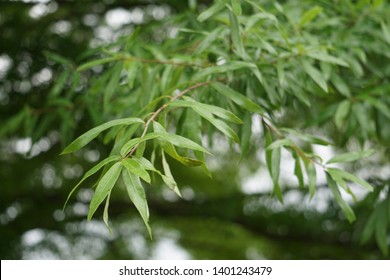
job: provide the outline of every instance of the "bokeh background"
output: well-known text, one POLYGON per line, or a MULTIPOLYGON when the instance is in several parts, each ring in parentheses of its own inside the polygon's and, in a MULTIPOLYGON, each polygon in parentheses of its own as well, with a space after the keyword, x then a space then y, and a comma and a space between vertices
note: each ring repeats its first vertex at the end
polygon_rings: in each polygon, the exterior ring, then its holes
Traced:
MULTIPOLYGON (((312 200, 298 186, 291 170, 293 162, 286 157, 283 161, 281 179, 285 188, 285 203, 281 204, 271 194, 272 182, 265 167, 263 152, 254 148, 244 160, 238 153, 225 153, 229 148, 223 140, 213 146, 214 157, 208 160, 214 179, 209 178, 199 171, 180 166, 172 162, 173 172, 182 190, 183 200, 157 182, 147 189, 154 239, 150 240, 140 217, 126 197, 112 195, 110 204, 111 234, 103 223, 100 211, 91 222, 87 222, 88 203, 93 193, 90 187, 93 181, 85 183, 62 212, 62 207, 70 190, 86 171, 110 151, 105 145, 95 143, 74 156, 60 156, 61 149, 78 135, 91 127, 92 120, 85 119, 63 123, 55 116, 42 124, 39 119, 41 115, 53 113, 32 109, 38 108, 58 80, 61 66, 53 61, 56 54, 67 59, 64 63, 79 63, 89 48, 114 42, 117 37, 130 35, 138 25, 149 31, 153 40, 160 40, 177 36, 177 29, 167 19, 188 9, 192 1, 173 1, 152 0, 127 1, 115 0, 95 1, 91 0, 77 1, 0 1, 0 231, 0 259, 379 259, 384 258, 373 241, 362 246, 358 240, 368 216, 366 209, 371 199, 365 192, 356 192, 362 201, 354 206, 359 220, 352 224, 348 223, 331 197, 323 177, 318 177, 318 192, 312 200), (26 131, 21 122, 27 122, 23 116, 27 111, 39 117, 30 120, 38 123, 33 131, 26 131)), ((364 176, 369 175, 371 184, 381 188, 390 177, 389 165, 372 166, 368 163, 357 171, 364 176)), ((260 120, 256 118, 252 119, 253 137, 262 135, 260 120)), ((317 147, 319 153, 329 158, 336 152, 327 148, 317 147)), ((203 6, 211 1, 197 1, 203 6)))

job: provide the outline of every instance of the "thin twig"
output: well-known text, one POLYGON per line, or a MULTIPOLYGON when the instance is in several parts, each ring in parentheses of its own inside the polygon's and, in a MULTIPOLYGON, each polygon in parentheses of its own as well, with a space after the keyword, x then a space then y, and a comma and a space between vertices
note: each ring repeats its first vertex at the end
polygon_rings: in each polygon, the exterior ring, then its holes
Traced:
MULTIPOLYGON (((207 82, 198 83, 182 91, 177 95, 170 100, 169 102, 164 104, 154 112, 152 114, 145 124, 144 129, 142 133, 140 138, 144 138, 146 134, 150 124, 158 117, 158 115, 168 107, 170 102, 172 102, 180 98, 189 92, 200 87, 207 85, 211 83, 211 81, 205 81, 207 82)), ((128 158, 132 156, 140 144, 136 144, 126 156, 126 158, 128 158)))

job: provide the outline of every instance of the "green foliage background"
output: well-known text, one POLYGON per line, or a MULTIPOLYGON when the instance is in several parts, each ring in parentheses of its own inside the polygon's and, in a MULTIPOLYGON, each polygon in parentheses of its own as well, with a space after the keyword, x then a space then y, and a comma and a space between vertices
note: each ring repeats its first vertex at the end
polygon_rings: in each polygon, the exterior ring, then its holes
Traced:
MULTIPOLYGON (((390 207, 389 190, 390 97, 389 93, 390 9, 387 1, 255 1, 222 0, 218 1, 157 1, 153 4, 141 1, 83 2, 51 1, 42 4, 14 2, 0 3, 0 22, 3 31, 0 54, 6 66, 0 73, 1 110, 0 115, 2 199, 1 207, 5 241, 1 244, 5 257, 35 256, 21 247, 24 231, 35 229, 48 236, 57 228, 73 241, 68 241, 68 248, 78 248, 77 237, 92 234, 86 230, 85 216, 98 225, 103 210, 103 220, 112 234, 104 238, 105 227, 98 230, 103 253, 85 255, 101 258, 146 258, 152 256, 153 243, 138 223, 140 218, 132 217, 131 236, 142 236, 144 247, 142 255, 121 245, 126 214, 137 210, 151 236, 158 241, 168 236, 167 229, 178 230, 177 242, 194 258, 386 258, 388 254, 390 207), (258 180, 258 191, 249 194, 241 185, 263 169, 268 170, 272 183, 272 191, 264 190, 265 180, 258 180), (19 217, 35 213, 39 218, 41 206, 54 216, 54 220, 29 224, 19 217), (125 25, 110 23, 109 12, 119 8, 131 13, 125 25), (65 216, 60 209, 72 184, 76 185, 68 198, 69 206, 64 209, 65 216), (328 148, 334 155, 321 153, 320 146, 328 148), (46 200, 55 196, 54 204, 46 200), (286 161, 290 172, 286 175, 286 161)), ((61 259, 83 256, 55 249, 50 252, 61 259)), ((48 244, 58 248, 58 242, 46 238, 48 244)))

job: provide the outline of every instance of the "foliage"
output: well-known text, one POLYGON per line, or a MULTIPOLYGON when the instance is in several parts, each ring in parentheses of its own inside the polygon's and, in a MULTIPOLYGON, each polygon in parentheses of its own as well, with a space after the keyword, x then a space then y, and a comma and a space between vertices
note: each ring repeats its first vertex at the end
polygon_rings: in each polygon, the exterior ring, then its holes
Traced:
POLYGON ((103 218, 108 227, 109 199, 116 186, 125 188, 131 201, 139 212, 150 234, 148 205, 143 183, 151 184, 153 175, 158 175, 172 191, 181 197, 180 188, 173 175, 172 161, 176 161, 186 166, 200 169, 211 177, 207 162, 215 142, 220 141, 222 135, 230 148, 226 153, 240 152, 243 161, 252 152, 258 150, 264 151, 265 161, 273 182, 273 194, 283 203, 285 189, 280 180, 280 167, 284 152, 294 159, 294 173, 301 189, 305 188, 312 199, 316 194, 319 172, 325 174, 330 192, 350 223, 357 219, 353 207, 346 198, 346 193, 357 203, 352 185, 358 185, 370 193, 372 212, 362 233, 362 242, 366 242, 374 235, 383 254, 388 254, 387 239, 390 215, 390 209, 388 185, 378 190, 361 177, 350 172, 348 164, 375 155, 376 164, 388 164, 390 136, 389 64, 384 62, 390 58, 390 9, 385 1, 376 0, 344 1, 285 1, 280 3, 260 0, 221 0, 204 7, 192 0, 189 8, 165 20, 162 25, 151 25, 136 29, 128 36, 119 37, 115 42, 87 50, 75 61, 51 52, 46 53, 47 58, 61 67, 44 104, 39 107, 26 106, 4 124, 0 131, 0 135, 11 135, 23 125, 35 142, 47 133, 49 125, 55 120, 61 120, 60 128, 64 154, 77 152, 96 138, 111 148, 110 154, 87 172, 69 196, 89 177, 101 170, 89 208, 88 220, 105 201, 103 218), (70 137, 76 133, 77 122, 88 118, 96 125, 71 142, 70 137), (315 148, 319 145, 333 147, 341 153, 325 161, 315 148), (259 140, 253 132, 253 118, 260 117, 262 134, 259 140))

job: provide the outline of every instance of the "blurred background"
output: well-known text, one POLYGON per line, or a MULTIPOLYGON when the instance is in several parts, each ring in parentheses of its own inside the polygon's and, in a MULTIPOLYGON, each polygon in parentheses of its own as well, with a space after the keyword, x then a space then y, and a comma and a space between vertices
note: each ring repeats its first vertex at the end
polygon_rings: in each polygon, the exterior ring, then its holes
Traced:
MULTIPOLYGON (((359 238, 369 214, 366 210, 372 197, 357 189, 357 196, 362 201, 354 206, 358 219, 354 224, 348 223, 331 197, 323 177, 318 177, 318 191, 313 199, 298 188, 292 169, 293 162, 286 157, 282 162, 282 181, 285 188, 285 204, 281 204, 271 194, 272 182, 265 167, 263 151, 253 148, 244 160, 239 155, 224 152, 230 147, 222 139, 213 144, 214 157, 208 160, 214 179, 209 178, 196 169, 191 169, 172 163, 174 175, 184 196, 182 200, 158 182, 146 189, 151 215, 151 225, 154 237, 151 241, 140 217, 127 198, 119 194, 111 196, 110 211, 112 234, 105 227, 99 211, 91 222, 87 222, 88 203, 93 193, 89 187, 94 181, 87 181, 71 199, 63 213, 62 207, 70 190, 87 170, 109 153, 107 146, 95 143, 74 156, 58 156, 64 146, 95 123, 88 117, 62 123, 60 116, 88 109, 77 107, 73 110, 52 112, 39 109, 48 93, 57 90, 53 86, 61 78, 59 61, 72 68, 80 62, 88 49, 113 42, 120 36, 129 36, 138 25, 149 31, 154 41, 174 37, 177 31, 166 19, 188 10, 192 1, 162 1, 154 0, 124 1, 114 0, 96 1, 90 0, 80 1, 17 0, 13 1, 0 1, 0 246, 0 259, 379 259, 383 258, 374 241, 360 246, 359 238), (36 122, 34 127, 27 122, 36 122)), ((370 182, 380 191, 390 176, 389 166, 374 166, 368 163, 357 167, 358 174, 371 177, 370 182)), ((252 118, 253 138, 262 135, 260 120, 252 118)), ((328 158, 335 154, 333 150, 319 146, 317 152, 328 158)), ((197 1, 203 6, 211 1, 197 1)))

